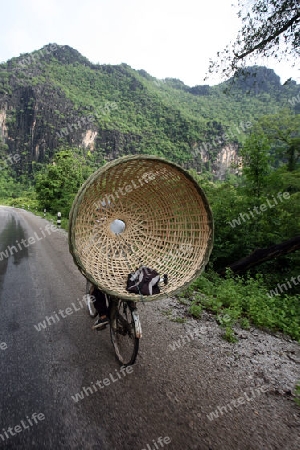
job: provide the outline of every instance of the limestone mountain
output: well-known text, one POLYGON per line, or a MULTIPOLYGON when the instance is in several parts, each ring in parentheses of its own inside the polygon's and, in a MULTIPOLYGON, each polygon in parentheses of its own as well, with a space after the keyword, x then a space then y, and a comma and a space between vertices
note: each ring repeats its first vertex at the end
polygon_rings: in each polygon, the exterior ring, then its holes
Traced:
POLYGON ((200 172, 206 170, 212 171, 217 178, 223 178, 233 162, 237 162, 239 147, 255 120, 264 114, 273 114, 286 105, 299 110, 299 85, 291 80, 282 85, 279 78, 272 70, 261 67, 247 68, 247 75, 238 72, 231 80, 216 86, 203 85, 191 87, 187 86, 180 80, 169 78, 158 80, 143 70, 135 70, 126 64, 114 65, 93 64, 71 47, 49 44, 38 51, 14 58, 0 65, 0 156, 19 154, 20 158, 14 167, 18 175, 30 176, 43 164, 50 161, 57 149, 66 146, 81 147, 83 152, 93 153, 97 164, 126 154, 147 153, 163 156, 188 168, 193 168, 200 172))

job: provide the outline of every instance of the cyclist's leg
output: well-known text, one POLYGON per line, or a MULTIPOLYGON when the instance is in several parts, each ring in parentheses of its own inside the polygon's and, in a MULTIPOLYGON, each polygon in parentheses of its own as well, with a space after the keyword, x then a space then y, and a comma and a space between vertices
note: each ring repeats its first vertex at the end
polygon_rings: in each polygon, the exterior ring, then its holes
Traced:
POLYGON ((106 302, 106 297, 104 293, 96 288, 95 288, 93 292, 93 294, 95 298, 94 302, 94 306, 98 313, 99 317, 99 318, 95 323, 93 327, 93 329, 100 329, 105 328, 108 323, 109 323, 108 314, 108 310, 106 302))

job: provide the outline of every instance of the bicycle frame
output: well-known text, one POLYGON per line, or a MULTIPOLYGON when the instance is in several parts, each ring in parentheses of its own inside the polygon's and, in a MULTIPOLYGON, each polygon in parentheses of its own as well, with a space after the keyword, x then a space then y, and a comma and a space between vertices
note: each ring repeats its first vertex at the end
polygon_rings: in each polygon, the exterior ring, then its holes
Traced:
MULTIPOLYGON (((109 313, 111 322, 111 326, 112 326, 116 325, 113 323, 115 319, 116 315, 116 311, 120 303, 121 301, 121 303, 125 302, 117 298, 115 299, 111 297, 108 297, 109 313)), ((132 314, 134 320, 135 326, 135 332, 136 338, 141 339, 142 337, 142 329, 141 324, 138 313, 136 307, 132 308, 132 306, 128 304, 128 307, 131 308, 132 314)))

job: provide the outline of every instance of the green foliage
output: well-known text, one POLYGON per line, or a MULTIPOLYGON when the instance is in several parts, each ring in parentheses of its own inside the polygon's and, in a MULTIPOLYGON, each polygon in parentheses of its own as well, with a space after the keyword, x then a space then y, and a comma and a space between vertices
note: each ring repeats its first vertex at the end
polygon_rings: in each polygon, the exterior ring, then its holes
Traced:
POLYGON ((272 145, 272 150, 277 161, 277 166, 284 161, 287 165, 288 172, 296 169, 300 156, 300 114, 296 114, 288 108, 284 108, 279 113, 261 117, 258 121, 255 128, 255 133, 260 132, 256 130, 261 130, 272 145))
POLYGON ((186 318, 180 317, 177 317, 169 319, 173 322, 180 323, 184 323, 186 322, 186 318))
POLYGON ((71 150, 62 150, 56 154, 52 162, 41 172, 37 173, 35 181, 36 183, 35 187, 38 201, 41 209, 45 209, 55 214, 60 211, 64 217, 68 217, 71 206, 77 192, 84 181, 92 171, 86 164, 83 157, 71 150))
POLYGON ((24 184, 17 176, 14 170, 13 171, 13 166, 14 160, 7 157, 7 146, 2 144, 0 140, 0 198, 4 200, 6 199, 15 198, 22 195, 24 191, 24 184))
MULTIPOLYGON (((243 169, 243 174, 239 179, 229 178, 224 182, 212 182, 202 175, 196 178, 207 195, 213 213, 215 228, 215 238, 213 251, 210 260, 216 270, 220 269, 248 255, 257 248, 265 248, 291 238, 300 234, 300 178, 300 169, 298 165, 292 172, 285 164, 277 168, 272 167, 272 156, 269 152, 266 139, 262 133, 259 137, 253 134, 247 141, 242 150, 244 164, 243 169)), ((272 265, 268 265, 268 272, 275 272, 278 284, 282 276, 275 260, 272 265)), ((300 267, 298 262, 298 274, 300 267)))
POLYGON ((237 277, 233 277, 229 272, 225 279, 219 277, 213 272, 209 272, 196 280, 189 290, 200 292, 204 295, 199 295, 192 305, 202 308, 206 308, 217 314, 217 320, 220 325, 225 328, 225 335, 227 340, 233 339, 233 335, 231 331, 233 324, 240 322, 242 327, 248 329, 251 323, 261 328, 278 331, 288 334, 293 338, 300 341, 300 295, 295 295, 273 296, 269 296, 262 275, 257 275, 254 279, 249 276, 245 278, 237 277))
POLYGON ((242 148, 240 153, 242 157, 243 168, 243 172, 246 182, 246 186, 249 192, 250 196, 254 197, 255 201, 260 200, 263 188, 267 186, 266 177, 271 172, 270 157, 270 145, 266 136, 262 133, 252 133, 247 139, 242 148))
POLYGON ((190 314, 197 318, 201 318, 202 312, 203 309, 201 305, 194 302, 192 302, 191 306, 190 304, 189 312, 190 314))
POLYGON ((281 59, 285 62, 289 54, 297 58, 299 55, 299 14, 298 3, 294 0, 267 0, 253 1, 239 0, 238 5, 239 7, 238 16, 241 20, 242 26, 233 44, 227 45, 223 52, 217 52, 217 60, 210 62, 209 72, 219 71, 226 75, 230 74, 237 69, 244 68, 245 62, 249 56, 256 57, 262 56, 266 57, 270 56, 281 59))
POLYGON ((236 343, 238 340, 234 333, 233 329, 231 327, 227 326, 225 329, 225 334, 224 332, 223 338, 230 343, 236 343))
MULTIPOLYGON (((250 77, 245 78, 241 72, 235 74, 233 81, 216 86, 195 86, 193 89, 176 79, 157 80, 143 71, 135 71, 125 64, 117 66, 92 64, 71 48, 58 46, 58 52, 44 57, 12 75, 18 59, 0 65, 0 95, 24 91, 18 109, 14 103, 6 111, 6 124, 12 137, 9 149, 0 142, 0 199, 7 204, 41 210, 47 208, 47 216, 61 211, 65 226, 73 199, 84 180, 110 157, 130 153, 151 154, 163 156, 186 167, 194 167, 191 172, 205 192, 212 208, 215 225, 215 240, 210 265, 215 270, 225 267, 261 247, 267 247, 300 234, 300 169, 299 165, 300 115, 287 108, 278 111, 279 107, 293 103, 295 112, 298 107, 299 85, 291 82, 281 86, 279 78, 272 70, 256 66, 249 69, 250 77), (93 116, 98 133, 93 149, 87 150, 69 147, 69 142, 76 142, 75 135, 61 136, 60 141, 66 147, 55 149, 56 133, 84 116, 93 116), (22 160, 20 164, 1 166, 1 162, 19 139, 19 124, 30 124, 35 110, 35 128, 45 136, 45 150, 40 146, 36 162, 31 160, 34 147, 31 136, 25 137, 20 153, 22 160), (237 174, 227 174, 225 182, 215 181, 214 166, 220 150, 227 143, 239 145, 243 166, 236 165, 237 174), (281 202, 279 193, 288 193, 289 197, 281 202), (38 112, 34 107, 37 97, 41 105, 38 112), (54 99, 46 108, 42 105, 50 99, 54 99), (264 211, 259 210, 262 204, 267 205, 264 211), (115 108, 104 108, 113 103, 115 108), (205 146, 206 155, 201 153, 205 146)), ((247 330, 251 324, 281 330, 299 338, 299 310, 295 299, 300 290, 297 286, 292 290, 294 295, 270 298, 265 293, 284 280, 300 273, 300 252, 265 263, 251 272, 253 279, 220 279, 211 275, 201 278, 200 290, 206 295, 194 295, 188 305, 190 314, 199 318, 204 307, 214 311, 228 341, 234 341, 233 325, 238 322, 247 330), (255 278, 257 272, 262 273, 263 277, 255 278)))
POLYGON ((250 328, 250 322, 247 318, 243 317, 242 317, 239 322, 241 327, 242 328, 246 330, 249 330, 250 328))
POLYGON ((2 199, 6 199, 10 198, 15 194, 18 189, 17 184, 13 178, 10 174, 8 170, 0 170, 0 198, 2 199))
POLYGON ((16 208, 20 208, 32 211, 33 212, 38 212, 39 210, 39 202, 34 197, 34 193, 32 192, 27 192, 27 197, 23 191, 23 196, 21 197, 12 198, 3 200, 4 204, 15 207, 16 208))
MULTIPOLYGON (((181 164, 192 166, 199 170, 208 169, 217 157, 218 152, 224 143, 220 137, 228 135, 230 142, 243 143, 247 132, 243 124, 253 123, 256 118, 265 114, 271 114, 278 105, 286 101, 287 91, 293 96, 297 95, 297 87, 293 90, 293 86, 277 86, 277 91, 267 92, 252 97, 250 102, 240 86, 231 93, 230 98, 224 90, 226 85, 212 86, 197 86, 191 89, 179 80, 169 79, 160 82, 142 71, 135 71, 125 64, 117 66, 91 64, 72 48, 58 48, 58 52, 40 60, 38 64, 30 64, 30 70, 20 70, 16 79, 10 79, 11 74, 3 64, 0 68, 8 82, 32 87, 38 84, 46 98, 40 99, 48 102, 50 91, 53 98, 52 115, 46 124, 42 113, 36 114, 37 126, 43 126, 45 134, 50 136, 58 130, 65 128, 84 116, 93 116, 95 125, 100 132, 110 131, 124 136, 126 144, 119 147, 120 154, 131 152, 161 155, 181 164), (204 143, 208 143, 210 160, 204 164, 199 152, 191 153, 191 149, 200 147, 204 143), (114 108, 106 110, 104 106, 114 104, 114 108)), ((18 110, 15 118, 12 111, 7 119, 15 130, 17 116, 22 120, 31 113, 32 103, 29 98, 26 106, 23 101, 19 108, 25 111, 22 115, 18 110)), ((61 143, 70 143, 69 136, 61 138, 61 143)), ((96 144, 95 153, 101 152, 99 140, 96 144)), ((110 142, 106 141, 104 150, 108 153, 110 142)), ((52 137, 47 143, 51 148, 53 141, 52 137)))

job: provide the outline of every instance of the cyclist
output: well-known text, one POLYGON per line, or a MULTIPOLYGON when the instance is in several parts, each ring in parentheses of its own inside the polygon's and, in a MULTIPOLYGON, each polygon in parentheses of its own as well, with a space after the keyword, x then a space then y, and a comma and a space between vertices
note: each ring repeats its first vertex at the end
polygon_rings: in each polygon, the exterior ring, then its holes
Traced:
MULTIPOLYGON (((100 291, 97 287, 92 285, 90 292, 95 298, 94 302, 94 306, 99 316, 99 320, 98 318, 91 329, 103 330, 109 322, 108 314, 108 310, 106 302, 106 297, 104 292, 100 291)), ((125 224, 122 220, 116 219, 111 223, 110 227, 111 233, 118 234, 123 232, 125 228, 125 224)))
POLYGON ((105 293, 99 290, 96 286, 92 285, 90 291, 90 295, 94 296, 93 304, 99 316, 99 317, 95 322, 92 328, 93 329, 101 330, 104 329, 109 322, 108 314, 108 310, 106 302, 106 298, 105 293))

